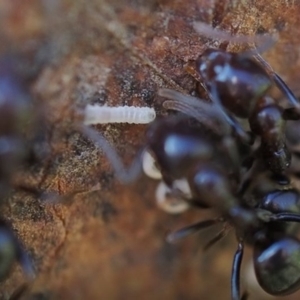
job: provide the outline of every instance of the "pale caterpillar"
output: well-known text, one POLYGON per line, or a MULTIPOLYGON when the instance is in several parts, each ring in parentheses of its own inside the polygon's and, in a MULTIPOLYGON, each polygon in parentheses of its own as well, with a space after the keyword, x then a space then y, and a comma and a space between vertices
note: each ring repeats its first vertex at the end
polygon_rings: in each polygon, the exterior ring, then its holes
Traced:
POLYGON ((154 108, 145 107, 125 106, 112 107, 95 105, 87 105, 85 109, 84 116, 84 124, 87 125, 99 124, 116 123, 144 124, 150 123, 155 119, 156 115, 154 108))

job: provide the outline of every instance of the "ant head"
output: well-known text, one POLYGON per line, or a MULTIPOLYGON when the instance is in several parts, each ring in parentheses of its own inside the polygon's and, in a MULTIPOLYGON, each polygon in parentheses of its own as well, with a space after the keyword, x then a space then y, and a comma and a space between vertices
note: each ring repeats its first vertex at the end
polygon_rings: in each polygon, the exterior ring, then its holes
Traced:
POLYGON ((148 130, 147 135, 149 147, 162 171, 172 175, 174 178, 180 178, 182 173, 184 173, 198 161, 205 161, 211 159, 214 152, 214 147, 198 126, 189 123, 190 119, 176 116, 156 121, 148 130))
POLYGON ((225 64, 229 61, 231 57, 229 53, 221 50, 210 48, 208 48, 197 58, 196 63, 196 70, 197 70, 204 81, 208 82, 214 79, 218 74, 222 72, 223 69, 225 64))

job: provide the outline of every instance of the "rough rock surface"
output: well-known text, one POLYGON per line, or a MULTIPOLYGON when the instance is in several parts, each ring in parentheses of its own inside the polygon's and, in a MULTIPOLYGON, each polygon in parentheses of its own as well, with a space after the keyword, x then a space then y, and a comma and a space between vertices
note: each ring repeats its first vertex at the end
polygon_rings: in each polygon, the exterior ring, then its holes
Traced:
MULTIPOLYGON (((13 50, 33 54, 33 67, 43 61, 38 75, 31 87, 32 94, 46 122, 42 132, 50 154, 39 164, 28 167, 16 174, 16 180, 38 187, 46 193, 57 193, 63 198, 53 204, 16 190, 3 205, 2 214, 10 222, 32 257, 37 274, 37 279, 27 285, 19 299, 206 299, 229 299, 231 263, 236 244, 233 234, 206 253, 201 253, 201 246, 207 239, 207 233, 197 238, 192 237, 179 244, 171 245, 164 240, 168 232, 207 216, 208 212, 191 211, 179 216, 167 215, 156 207, 154 199, 155 182, 142 175, 135 183, 125 186, 116 181, 109 163, 104 155, 89 141, 76 131, 75 125, 81 122, 80 112, 86 103, 99 103, 114 106, 123 105, 154 106, 160 116, 165 114, 155 93, 159 87, 167 87, 189 93, 195 89, 195 80, 187 72, 185 66, 199 55, 207 45, 216 45, 215 41, 200 37, 193 29, 193 21, 202 21, 235 34, 277 33, 278 41, 263 55, 273 67, 295 91, 299 93, 300 65, 299 49, 300 5, 297 1, 277 1, 259 0, 255 1, 179 0, 74 1, 66 0, 39 1, 3 0, 0 4, 0 38, 4 41, 0 48, 1 53, 13 50)), ((128 166, 144 142, 146 125, 111 125, 96 126, 118 152, 128 166)), ((17 264, 9 277, 0 284, 0 299, 7 299, 26 282, 20 268, 17 264)), ((251 291, 250 299, 268 299, 260 291, 251 291)), ((284 299, 298 299, 299 293, 289 297, 284 299)))

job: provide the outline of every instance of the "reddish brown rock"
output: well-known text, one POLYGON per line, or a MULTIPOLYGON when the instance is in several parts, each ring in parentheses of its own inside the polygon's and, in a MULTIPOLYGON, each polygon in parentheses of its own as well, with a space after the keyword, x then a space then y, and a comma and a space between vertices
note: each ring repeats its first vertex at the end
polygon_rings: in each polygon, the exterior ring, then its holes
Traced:
MULTIPOLYGON (((32 94, 42 108, 43 117, 48 122, 44 132, 47 143, 51 150, 49 161, 18 174, 18 180, 39 187, 47 193, 54 192, 68 199, 55 204, 49 204, 24 193, 15 192, 2 209, 4 215, 12 224, 32 258, 37 272, 37 277, 24 292, 20 299, 229 299, 231 262, 236 243, 232 235, 206 254, 199 251, 205 240, 205 234, 199 239, 192 237, 177 245, 170 245, 165 242, 166 233, 209 215, 205 212, 192 211, 175 217, 159 211, 154 202, 154 190, 157 183, 143 176, 131 185, 123 186, 115 180, 109 162, 94 145, 78 133, 75 127, 81 119, 79 114, 86 103, 105 103, 109 105, 124 105, 155 106, 159 114, 165 114, 156 96, 157 89, 162 86, 188 92, 195 90, 195 80, 186 71, 185 67, 190 60, 194 60, 205 47, 214 43, 199 36, 193 29, 193 21, 202 21, 224 30, 250 35, 263 32, 278 34, 278 42, 264 55, 277 72, 295 89, 300 78, 299 40, 300 8, 296 1, 211 1, 206 0, 168 1, 67 1, 36 1, 16 1, 4 0, 0 3, 1 17, 1 36, 6 43, 0 47, 1 53, 13 50, 23 53, 36 64, 41 56, 44 62, 32 87, 32 94)), ((138 149, 144 144, 146 125, 112 125, 96 126, 118 152, 126 164, 130 164, 138 149)), ((26 281, 17 265, 6 281, 0 284, 0 299, 6 299, 26 281)), ((263 295, 252 292, 253 299, 267 299, 263 295)), ((299 294, 288 297, 296 300, 299 294)))

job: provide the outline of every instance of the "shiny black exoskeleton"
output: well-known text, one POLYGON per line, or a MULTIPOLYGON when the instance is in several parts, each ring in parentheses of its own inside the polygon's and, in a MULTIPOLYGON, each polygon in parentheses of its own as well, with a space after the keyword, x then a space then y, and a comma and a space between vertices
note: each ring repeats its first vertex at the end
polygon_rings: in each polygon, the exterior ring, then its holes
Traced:
POLYGON ((258 203, 258 208, 272 213, 271 222, 265 226, 265 236, 263 240, 259 237, 254 248, 254 267, 258 281, 265 291, 274 295, 286 295, 292 293, 300 288, 300 272, 299 253, 300 249, 299 240, 293 237, 293 223, 279 222, 280 221, 292 221, 299 222, 300 218, 300 193, 296 190, 292 188, 284 190, 275 190, 268 193, 258 203))
POLYGON ((289 88, 283 81, 267 64, 259 55, 255 56, 256 60, 252 57, 238 53, 231 53, 221 50, 209 48, 200 55, 196 62, 196 70, 199 74, 209 94, 212 101, 220 105, 226 119, 236 130, 239 135, 244 134, 238 122, 231 114, 241 118, 248 118, 250 127, 253 133, 261 137, 261 154, 269 169, 273 172, 278 174, 284 172, 291 162, 291 155, 286 146, 285 139, 285 120, 295 120, 300 118, 300 103, 289 88), (278 87, 289 100, 293 107, 284 109, 277 104, 271 99, 265 96, 274 83, 278 87))
POLYGON ((165 182, 170 183, 172 180, 184 178, 196 164, 211 162, 217 165, 222 164, 226 170, 229 177, 234 178, 239 176, 239 165, 240 161, 237 155, 238 150, 238 146, 231 136, 221 134, 218 136, 214 133, 208 131, 202 126, 188 118, 176 116, 158 120, 150 126, 147 132, 147 144, 149 149, 154 155, 161 171, 165 182), (219 142, 216 144, 214 143, 217 138, 219 142))

